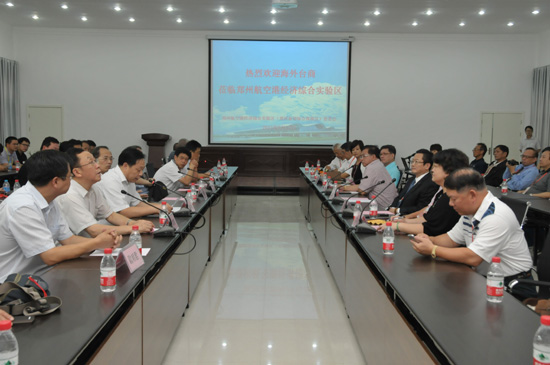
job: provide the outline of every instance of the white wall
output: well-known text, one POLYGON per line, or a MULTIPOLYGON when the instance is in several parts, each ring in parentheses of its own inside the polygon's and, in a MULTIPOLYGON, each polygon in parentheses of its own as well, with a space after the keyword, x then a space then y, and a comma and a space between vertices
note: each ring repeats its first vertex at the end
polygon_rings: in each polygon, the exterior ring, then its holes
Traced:
POLYGON ((13 45, 12 26, 6 23, 0 22, 0 57, 10 59, 14 59, 13 52, 13 45))
POLYGON ((542 33, 538 35, 537 39, 538 43, 537 48, 537 62, 536 67, 540 67, 550 65, 550 30, 542 33))
MULTIPOLYGON (((142 142, 141 133, 158 132, 170 134, 175 142, 181 137, 194 138, 206 145, 208 136, 208 44, 205 32, 140 32, 14 28, 15 55, 21 64, 21 94, 22 108, 32 105, 60 105, 64 106, 65 138, 92 138, 98 143, 110 145, 116 155, 125 146, 142 142)), ((535 61, 537 36, 438 36, 416 35, 373 35, 359 34, 353 44, 351 88, 351 139, 360 138, 369 143, 393 143, 403 155, 436 142, 470 151, 479 138, 481 112, 523 112, 529 120, 531 76, 535 61)), ((262 36, 257 33, 237 33, 243 35, 262 36)), ((314 36, 318 34, 297 34, 291 36, 314 36)))

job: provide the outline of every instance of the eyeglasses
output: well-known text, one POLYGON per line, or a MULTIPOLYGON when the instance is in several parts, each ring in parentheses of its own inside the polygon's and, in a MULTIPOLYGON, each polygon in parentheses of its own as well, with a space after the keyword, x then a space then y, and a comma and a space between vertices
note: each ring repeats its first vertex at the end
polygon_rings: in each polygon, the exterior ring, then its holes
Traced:
POLYGON ((411 165, 416 164, 424 164, 424 161, 418 160, 412 160, 411 163, 411 165))
POLYGON ((21 143, 20 145, 24 147, 28 147, 31 145, 26 143, 21 143))
POLYGON ((93 164, 97 164, 97 161, 95 160, 91 160, 91 161, 85 164, 79 165, 74 167, 77 168, 82 168, 89 165, 93 164))
POLYGON ((521 155, 522 158, 536 158, 536 156, 521 155))
POLYGON ((367 154, 359 156, 359 158, 366 158, 372 156, 370 154, 367 154))

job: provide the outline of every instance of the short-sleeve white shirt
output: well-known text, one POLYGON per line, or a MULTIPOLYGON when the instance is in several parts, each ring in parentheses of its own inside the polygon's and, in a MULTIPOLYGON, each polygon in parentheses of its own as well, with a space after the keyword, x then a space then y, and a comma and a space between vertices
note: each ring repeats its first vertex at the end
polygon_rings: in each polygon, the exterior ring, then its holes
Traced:
POLYGON ((526 148, 532 148, 536 150, 538 150, 540 149, 540 145, 538 139, 533 135, 530 139, 526 138, 526 137, 522 139, 520 145, 520 149, 522 153, 524 152, 526 148))
POLYGON ((512 210, 489 192, 476 212, 473 216, 462 216, 452 230, 447 233, 454 242, 461 245, 465 245, 485 261, 477 267, 477 271, 485 275, 493 257, 497 256, 501 258, 501 266, 505 277, 531 270, 532 261, 523 232, 512 210))
POLYGON ((126 195, 122 194, 120 190, 124 190, 134 196, 138 197, 139 195, 136 189, 135 183, 129 183, 119 166, 111 169, 103 175, 101 181, 95 184, 103 194, 109 205, 116 213, 129 207, 137 206, 140 202, 138 200, 126 195))
POLYGON ((77 182, 72 179, 70 188, 67 193, 61 196, 57 199, 63 214, 72 232, 76 234, 80 234, 87 228, 98 223, 99 220, 108 218, 113 212, 102 194, 98 189, 95 183, 88 191, 77 182))
POLYGON ((353 156, 349 159, 350 160, 344 159, 341 166, 338 170, 342 173, 346 173, 350 175, 351 171, 346 171, 349 170, 356 162, 356 158, 357 157, 353 156))
POLYGON ((0 206, 0 282, 4 281, 7 276, 12 273, 20 273, 31 274, 46 266, 39 255, 55 247, 55 242, 67 239, 73 235, 58 206, 56 200, 48 203, 36 188, 29 182, 8 197, 0 206))
POLYGON ((342 166, 343 162, 343 160, 337 157, 335 157, 330 163, 328 166, 329 166, 331 170, 337 170, 342 166))
POLYGON ((177 190, 184 185, 178 180, 185 176, 180 173, 180 170, 174 161, 175 160, 171 160, 171 161, 162 166, 154 175, 154 180, 159 181, 165 184, 168 189, 173 190, 177 190))

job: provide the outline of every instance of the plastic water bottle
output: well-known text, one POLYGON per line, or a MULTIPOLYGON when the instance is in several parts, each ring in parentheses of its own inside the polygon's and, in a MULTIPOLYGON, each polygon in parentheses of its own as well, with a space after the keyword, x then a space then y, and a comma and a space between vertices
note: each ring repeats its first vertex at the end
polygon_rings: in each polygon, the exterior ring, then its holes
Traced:
POLYGON ((7 195, 9 194, 11 189, 10 186, 10 185, 7 179, 5 180, 4 181, 3 186, 2 188, 5 194, 7 195))
POLYGON ((18 190, 20 187, 21 189, 21 186, 18 179, 16 179, 14 183, 13 190, 14 192, 18 190))
POLYGON ((392 226, 392 222, 388 221, 386 223, 386 227, 383 232, 383 253, 386 255, 393 255, 394 251, 394 232, 392 226))
POLYGON ((191 191, 192 197, 194 202, 196 202, 198 197, 196 185, 197 184, 193 183, 191 185, 191 191))
POLYGON ((21 167, 21 165, 19 161, 17 161, 15 165, 16 171, 16 172, 20 172, 19 171, 21 167))
POLYGON ((492 264, 491 264, 487 274, 487 284, 486 288, 487 294, 487 299, 489 302, 498 303, 502 302, 503 298, 504 286, 504 276, 500 264, 501 260, 500 257, 493 257, 492 260, 492 264))
POLYGON ((0 321, 0 364, 11 364, 16 365, 19 363, 18 356, 18 343, 16 338, 11 329, 12 327, 12 322, 8 320, 0 321))
POLYGON ((8 172, 11 172, 13 168, 13 165, 11 161, 8 161, 8 172))
POLYGON ((550 316, 544 315, 540 319, 541 325, 536 332, 534 337, 533 344, 533 365, 537 365, 550 364, 550 316))
POLYGON ((378 213, 378 205, 376 199, 375 201, 376 196, 374 194, 369 205, 369 215, 372 219, 373 218, 377 217, 378 213))
POLYGON ((112 255, 112 248, 105 248, 104 251, 104 256, 102 259, 100 266, 100 287, 102 292, 113 292, 116 288, 116 263, 112 255))
POLYGON ((167 206, 165 201, 164 200, 161 204, 161 208, 162 210, 163 211, 159 212, 159 224, 163 227, 166 223, 167 225, 168 217, 166 213, 167 211, 167 206))
POLYGON ((219 174, 221 170, 221 164, 220 160, 218 160, 217 165, 217 169, 219 174))
POLYGON ((352 227, 354 227, 358 225, 360 221, 362 208, 361 203, 361 201, 357 200, 354 207, 353 212, 353 220, 352 227))
POLYGON ((139 231, 139 226, 137 225, 133 225, 132 227, 132 231, 129 238, 129 243, 131 244, 135 244, 141 253, 142 253, 142 240, 141 235, 139 231))
POLYGON ((222 159, 222 165, 227 165, 227 163, 225 157, 222 159))
POLYGON ((318 159, 317 162, 317 169, 320 169, 321 167, 320 159, 318 159))
POLYGON ((508 191, 507 180, 505 179, 503 179, 503 181, 501 185, 501 191, 502 195, 507 195, 508 191))
POLYGON ((309 170, 309 164, 307 160, 305 166, 305 171, 308 172, 309 170))

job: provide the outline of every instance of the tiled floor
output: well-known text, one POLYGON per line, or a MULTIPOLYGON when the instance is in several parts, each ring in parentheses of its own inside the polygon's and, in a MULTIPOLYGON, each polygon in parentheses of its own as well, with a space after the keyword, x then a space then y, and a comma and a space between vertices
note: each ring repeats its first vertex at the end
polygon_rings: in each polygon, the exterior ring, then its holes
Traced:
POLYGON ((365 363, 345 312, 341 299, 322 255, 307 228, 296 196, 239 196, 236 210, 231 221, 230 229, 205 271, 196 292, 165 357, 164 364, 274 364, 341 364, 352 365, 365 363))

